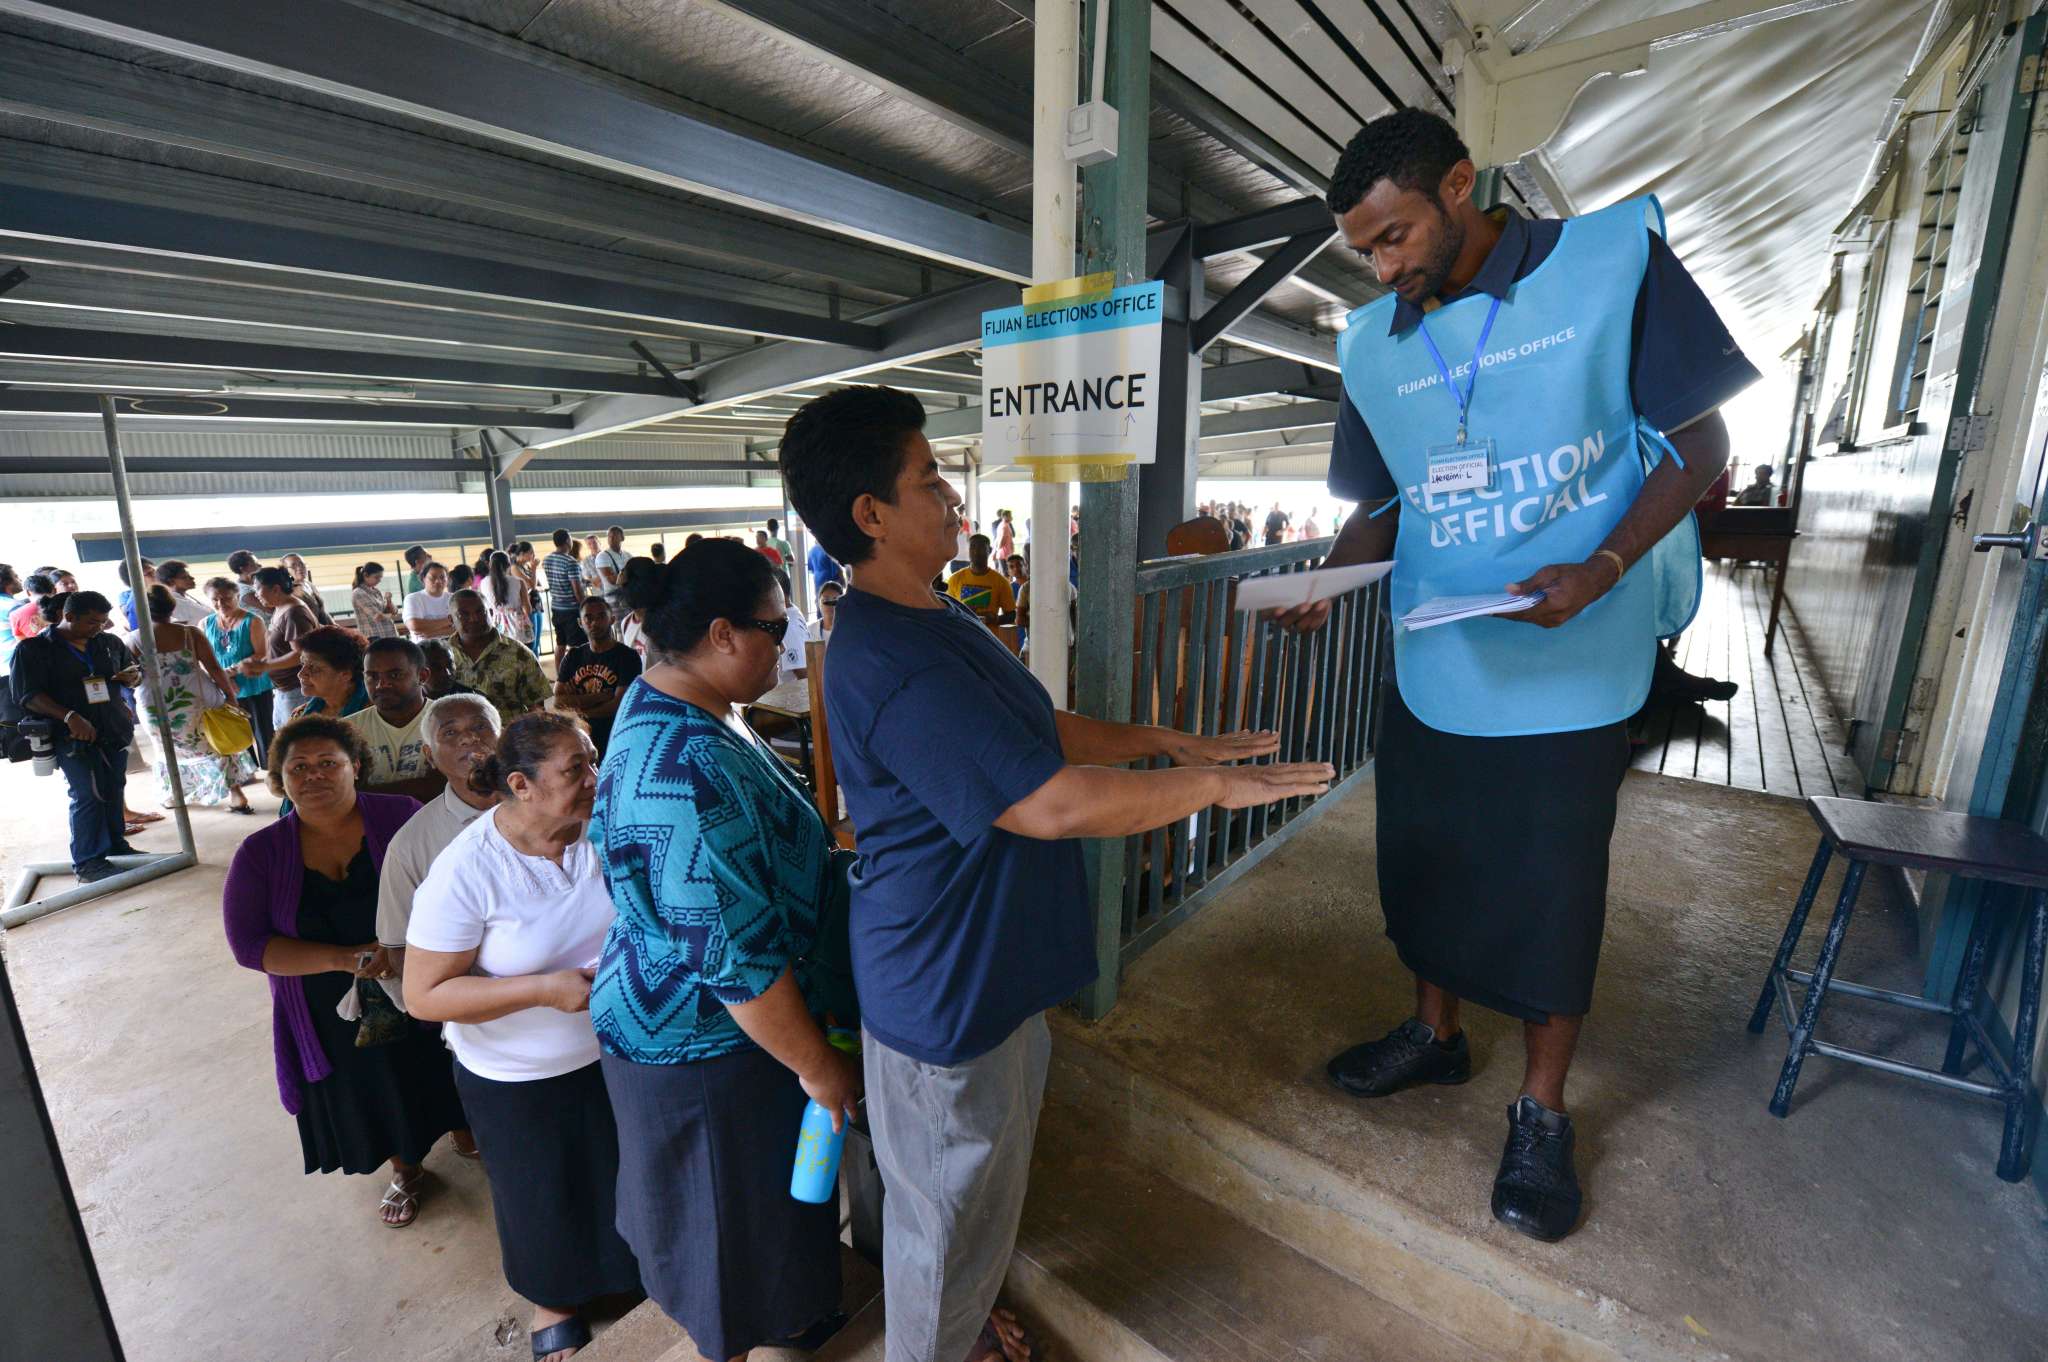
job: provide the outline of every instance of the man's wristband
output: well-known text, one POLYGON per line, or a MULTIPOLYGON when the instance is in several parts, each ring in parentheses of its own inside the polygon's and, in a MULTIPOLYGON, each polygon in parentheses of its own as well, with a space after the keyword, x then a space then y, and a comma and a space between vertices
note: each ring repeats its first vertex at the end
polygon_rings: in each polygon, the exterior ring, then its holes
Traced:
POLYGON ((1619 554, 1610 549, 1602 548, 1597 550, 1594 556, 1607 558, 1613 563, 1617 574, 1617 583, 1624 576, 1627 570, 1627 565, 1619 554))

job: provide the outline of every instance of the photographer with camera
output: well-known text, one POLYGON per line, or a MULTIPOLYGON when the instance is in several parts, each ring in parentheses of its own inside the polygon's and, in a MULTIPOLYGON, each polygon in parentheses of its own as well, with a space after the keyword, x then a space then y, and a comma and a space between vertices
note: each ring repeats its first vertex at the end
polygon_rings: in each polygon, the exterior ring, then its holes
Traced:
POLYGON ((66 596, 60 617, 39 635, 24 639, 15 653, 10 681, 14 700, 25 714, 54 720, 60 727, 54 757, 70 788, 71 861, 79 881, 89 883, 120 873, 107 857, 136 852, 124 839, 125 751, 133 740, 134 722, 120 691, 142 681, 142 670, 125 644, 105 629, 113 605, 100 593, 83 591, 66 596))

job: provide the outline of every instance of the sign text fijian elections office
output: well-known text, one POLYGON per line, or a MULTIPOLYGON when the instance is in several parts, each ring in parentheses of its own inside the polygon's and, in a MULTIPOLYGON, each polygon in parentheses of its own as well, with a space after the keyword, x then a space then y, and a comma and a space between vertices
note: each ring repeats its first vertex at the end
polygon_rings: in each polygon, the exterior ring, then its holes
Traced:
POLYGON ((1029 466, 1040 480, 1118 479, 1131 463, 1153 463, 1157 442, 1163 284, 1155 282, 1110 289, 1105 274, 1025 290, 1023 306, 983 313, 984 461, 1029 466))

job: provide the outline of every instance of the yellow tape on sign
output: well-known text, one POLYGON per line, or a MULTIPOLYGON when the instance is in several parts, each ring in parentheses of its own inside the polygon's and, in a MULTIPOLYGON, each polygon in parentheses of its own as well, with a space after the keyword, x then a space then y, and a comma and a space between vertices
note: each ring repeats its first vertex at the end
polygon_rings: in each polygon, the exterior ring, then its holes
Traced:
POLYGON ((1067 303, 1079 298, 1109 294, 1115 290, 1115 272, 1105 271, 1023 288, 1021 302, 1026 309, 1060 303, 1067 303))
POLYGON ((1122 481, 1136 462, 1136 455, 1123 454, 1054 459, 1034 459, 1025 461, 1032 472, 1032 481, 1042 483, 1110 483, 1122 481))

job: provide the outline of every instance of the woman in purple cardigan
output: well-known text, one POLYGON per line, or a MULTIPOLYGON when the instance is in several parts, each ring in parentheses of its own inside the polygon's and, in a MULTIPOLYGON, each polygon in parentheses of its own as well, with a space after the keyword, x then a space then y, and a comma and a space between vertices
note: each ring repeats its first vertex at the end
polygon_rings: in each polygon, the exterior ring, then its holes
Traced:
POLYGON ((392 1179, 378 1211, 384 1224, 397 1229, 411 1224, 417 1215, 425 1155, 444 1134, 455 1133, 458 1154, 475 1157, 439 1028, 417 1022, 392 1008, 378 981, 396 976, 375 929, 379 875, 388 844, 420 804, 410 797, 359 793, 355 787, 370 754, 358 730, 331 717, 307 716, 280 728, 270 747, 270 786, 291 800, 295 811, 243 841, 225 884, 223 908, 227 939, 238 963, 269 975, 276 1070, 283 1107, 296 1116, 307 1172, 377 1173, 388 1161, 392 1179), (365 1009, 362 1022, 341 1018, 336 1008, 354 990, 365 1009))

